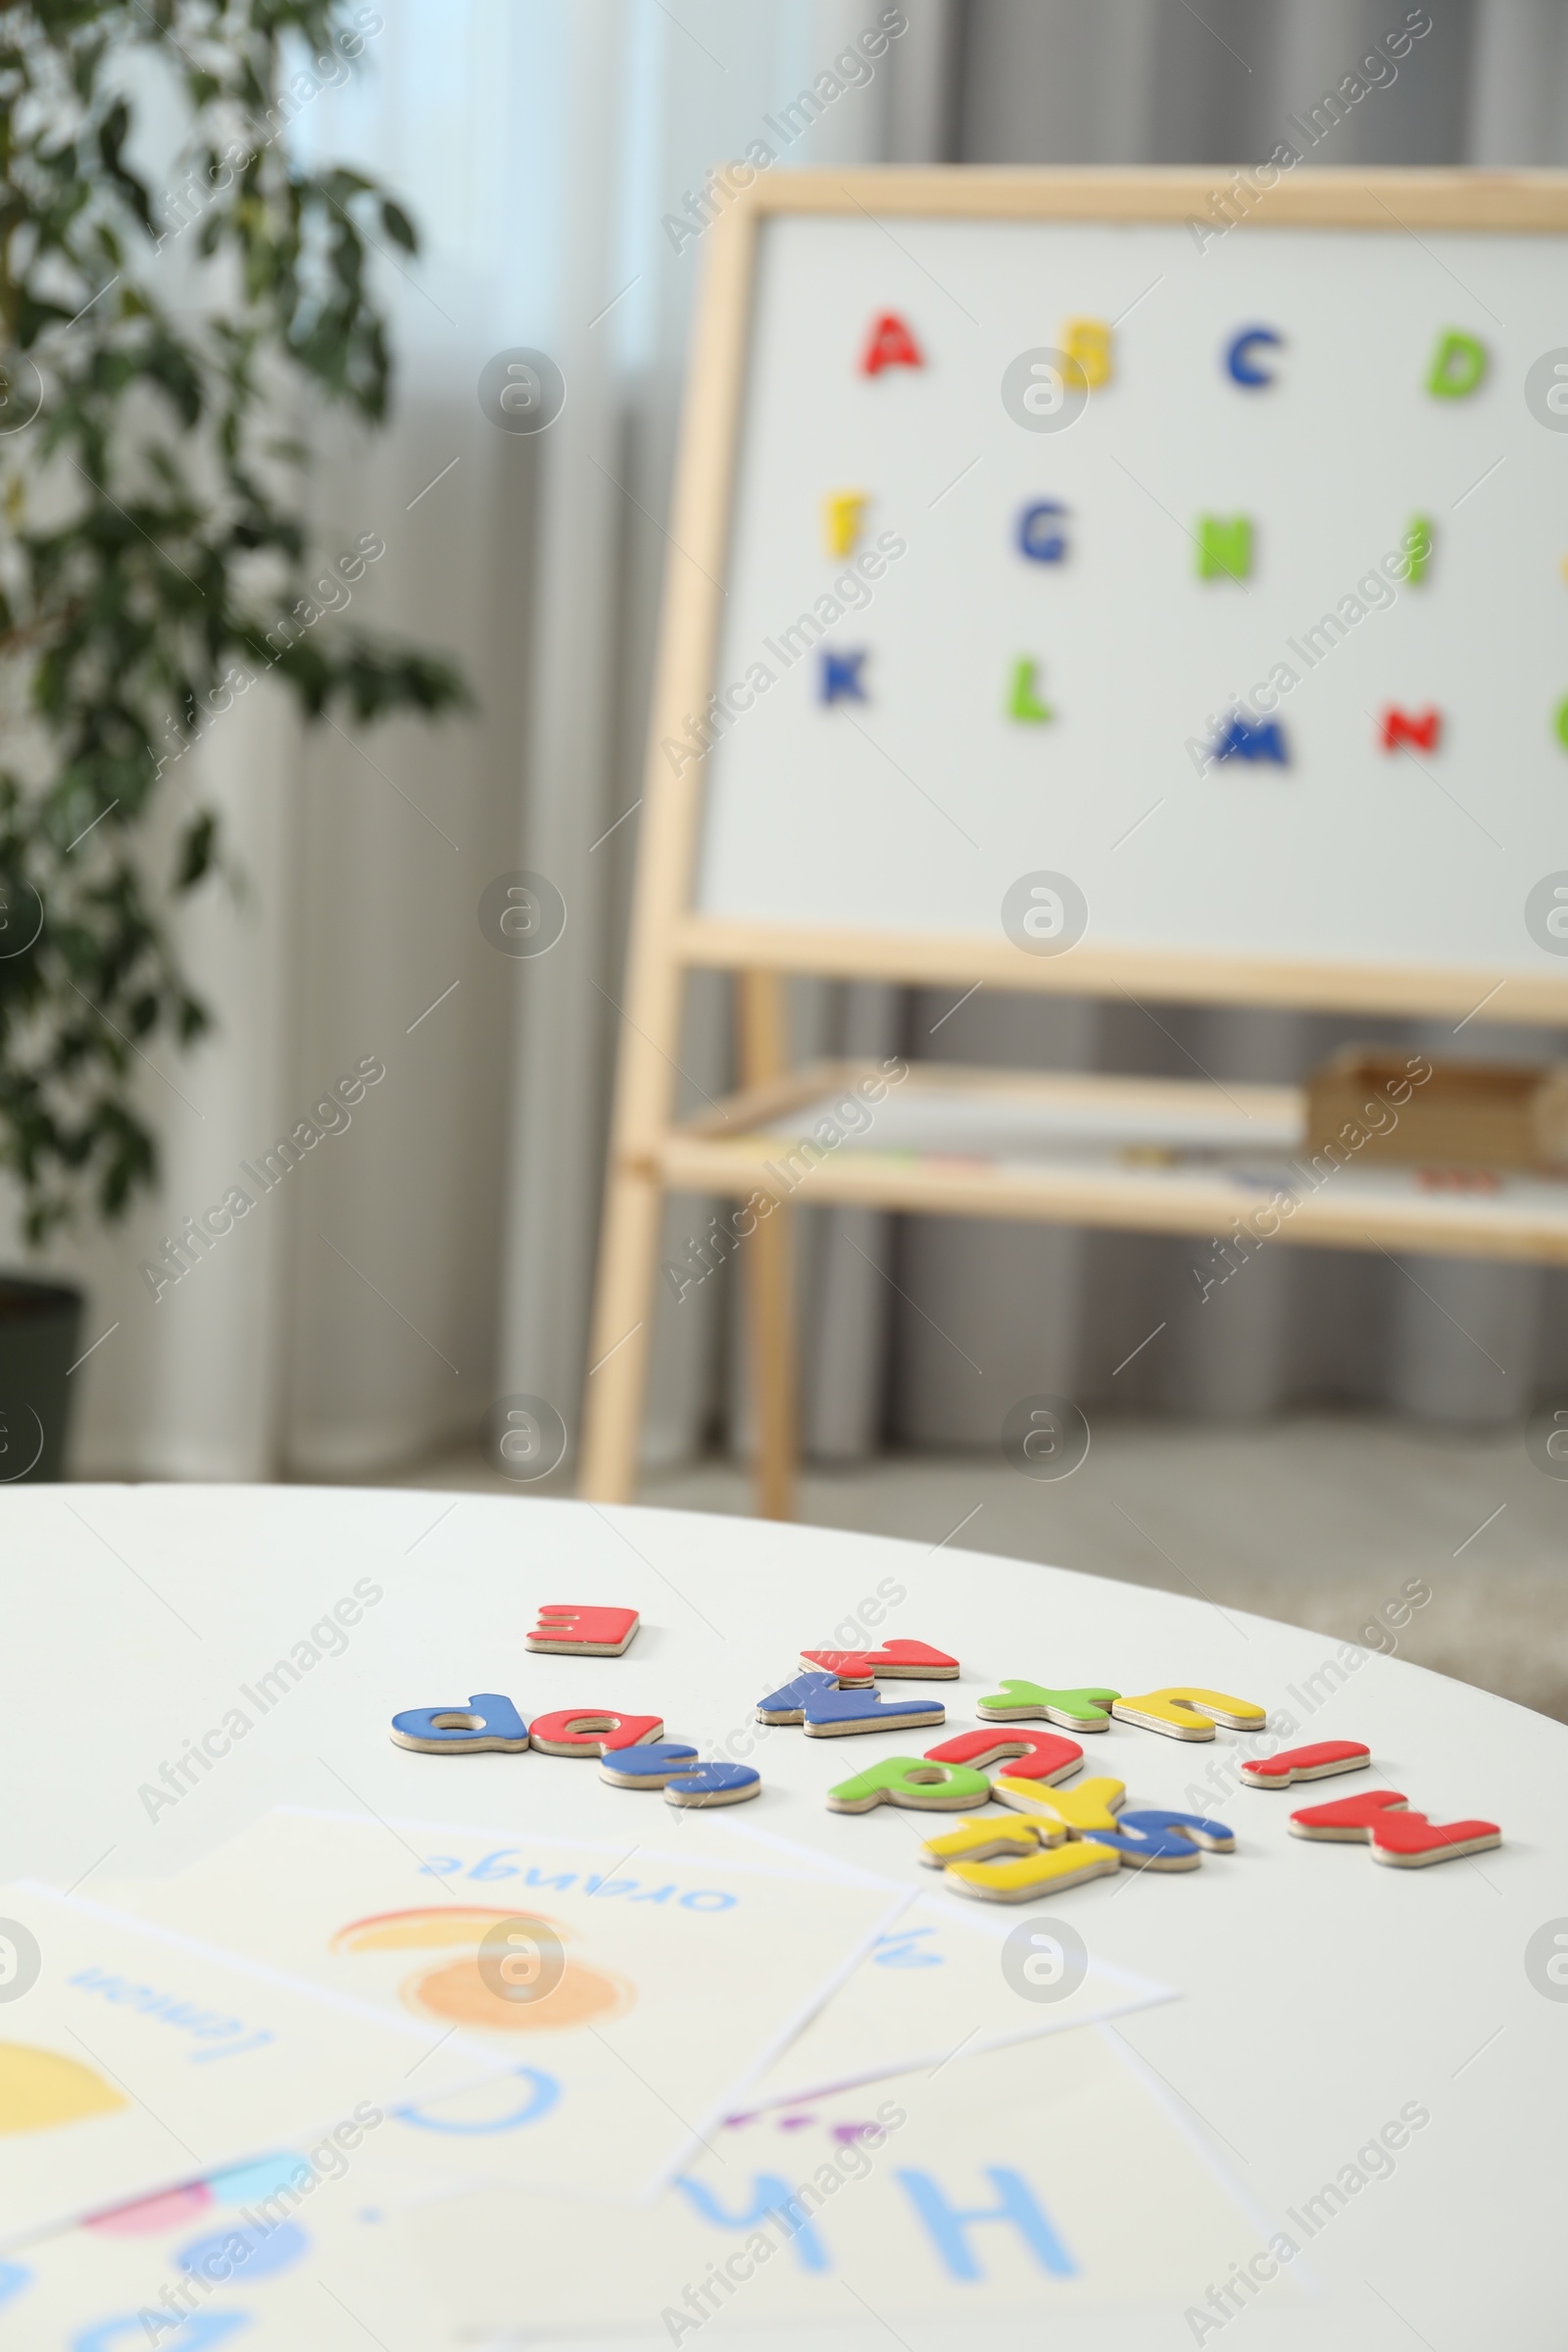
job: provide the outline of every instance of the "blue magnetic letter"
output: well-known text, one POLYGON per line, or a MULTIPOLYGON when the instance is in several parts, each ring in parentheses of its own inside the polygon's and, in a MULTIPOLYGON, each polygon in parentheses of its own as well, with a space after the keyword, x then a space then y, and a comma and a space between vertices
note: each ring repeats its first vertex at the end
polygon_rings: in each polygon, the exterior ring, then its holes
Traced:
POLYGON ((1212 748, 1212 756, 1217 761, 1238 758, 1248 761, 1270 761, 1280 764, 1289 764, 1289 756, 1283 732, 1278 722, 1272 719, 1255 725, 1238 712, 1230 717, 1212 748))
POLYGON ((868 700, 859 676, 860 665, 867 657, 864 649, 841 654, 824 647, 820 651, 819 700, 826 705, 841 699, 868 700))
POLYGON ((1226 365, 1233 381, 1245 388, 1261 388, 1270 385, 1275 379, 1272 373, 1256 366, 1249 355, 1254 347, 1280 347, 1283 342, 1282 336, 1268 327, 1253 326, 1242 330, 1231 342, 1226 353, 1226 365))
POLYGON ((1067 543, 1055 520, 1067 512, 1060 502, 1048 500, 1033 503, 1021 511, 1017 526, 1017 545, 1027 559, 1042 563, 1060 563, 1066 559, 1067 543))
POLYGON ((985 2168, 985 2176, 997 2193, 997 2202, 992 2206, 960 2210, 951 2206, 927 2173, 900 2169, 896 2174, 951 2276, 961 2280, 979 2280, 984 2275, 967 2242, 966 2228, 982 2223, 1009 2222, 1017 2229, 1042 2268, 1052 2275, 1064 2278, 1076 2275, 1077 2268, 1020 2174, 1009 2168, 985 2168))
POLYGON ((410 1709, 392 1718, 392 1737, 398 1744, 462 1754, 494 1750, 518 1753, 528 1746, 528 1729, 509 1697, 498 1693, 471 1694, 466 1704, 410 1709))

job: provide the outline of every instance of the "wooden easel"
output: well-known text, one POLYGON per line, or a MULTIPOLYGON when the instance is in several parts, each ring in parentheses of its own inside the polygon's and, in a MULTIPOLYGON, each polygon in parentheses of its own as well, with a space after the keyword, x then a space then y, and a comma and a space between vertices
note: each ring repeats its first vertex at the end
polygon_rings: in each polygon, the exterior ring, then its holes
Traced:
MULTIPOLYGON (((658 748, 703 707, 713 679, 759 224, 770 212, 1099 221, 1181 221, 1203 214, 1220 173, 951 171, 766 173, 713 224, 692 355, 656 683, 581 1457, 581 1492, 607 1501, 632 1495, 653 1318, 662 1199, 668 1190, 743 1199, 760 1190, 782 1198, 766 1164, 779 1146, 756 1128, 855 1074, 842 1069, 790 1070, 784 996, 788 974, 1042 992, 1454 1018, 1568 1024, 1568 976, 1473 964, 1361 964, 1084 945, 1057 958, 1026 956, 1004 940, 727 923, 693 910, 693 882, 703 803, 698 768, 675 775, 658 748), (709 967, 737 976, 741 1092, 706 1117, 677 1125, 672 1098, 686 975, 709 967)), ((865 1152, 826 1158, 801 1186, 802 1198, 916 1213, 986 1216, 1197 1234, 1222 1231, 1236 1210, 1236 1194, 1204 1170, 1157 1185, 1131 1169, 1113 1183, 1063 1168, 965 1168, 865 1152)), ((1318 172, 1280 183, 1240 232, 1252 237, 1275 225, 1427 231, 1568 232, 1568 174, 1373 173, 1318 172)), ((1332 1198, 1307 1200, 1281 1239, 1306 1246, 1398 1249, 1568 1263, 1568 1204, 1504 1216, 1481 1198, 1441 1196, 1382 1208, 1332 1198)), ((760 1512, 788 1516, 796 1454, 790 1208, 781 1204, 745 1246, 760 1512)), ((909 1083, 968 1087, 992 1097, 1160 1106, 1199 1090, 1160 1081, 946 1071, 920 1064, 909 1083)), ((1278 1119, 1294 1090, 1238 1087, 1229 1091, 1278 1119)))

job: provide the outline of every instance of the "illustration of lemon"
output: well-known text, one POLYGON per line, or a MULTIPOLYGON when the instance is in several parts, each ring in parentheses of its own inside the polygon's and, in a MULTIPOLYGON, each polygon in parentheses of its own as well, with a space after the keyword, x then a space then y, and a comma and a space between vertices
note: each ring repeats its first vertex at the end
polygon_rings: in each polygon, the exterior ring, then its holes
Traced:
POLYGON ((64 2054, 13 2042, 0 2042, 0 2134, 15 2134, 42 2131, 115 2111, 128 2102, 91 2067, 64 2054))

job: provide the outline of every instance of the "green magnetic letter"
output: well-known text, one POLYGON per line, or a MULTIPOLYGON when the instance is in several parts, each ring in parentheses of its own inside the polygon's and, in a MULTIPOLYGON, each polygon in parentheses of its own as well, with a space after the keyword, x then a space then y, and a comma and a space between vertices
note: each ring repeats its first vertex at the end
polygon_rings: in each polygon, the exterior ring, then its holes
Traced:
POLYGON ((1203 514, 1199 521, 1198 569, 1200 579, 1227 576, 1239 580, 1248 576, 1251 568, 1251 522, 1245 516, 1221 517, 1203 514))

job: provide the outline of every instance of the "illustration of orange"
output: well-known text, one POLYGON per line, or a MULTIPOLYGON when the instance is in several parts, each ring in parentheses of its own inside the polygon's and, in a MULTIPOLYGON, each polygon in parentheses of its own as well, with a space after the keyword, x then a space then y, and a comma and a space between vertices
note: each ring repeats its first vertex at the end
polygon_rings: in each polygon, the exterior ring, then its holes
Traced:
POLYGON ((15 2134, 42 2131, 114 2111, 127 2105, 123 2096, 91 2068, 65 2054, 11 2042, 0 2042, 0 2133, 15 2134))
POLYGON ((573 1931, 541 1915, 473 1906, 419 1909, 372 1916, 346 1925, 332 1939, 332 1951, 342 1955, 371 1951, 466 1947, 462 1956, 412 1975, 400 1986, 400 1998, 416 2013, 454 2025, 510 2033, 558 2032, 608 2020, 626 2012, 636 1995, 625 1981, 565 1951, 573 1931))

